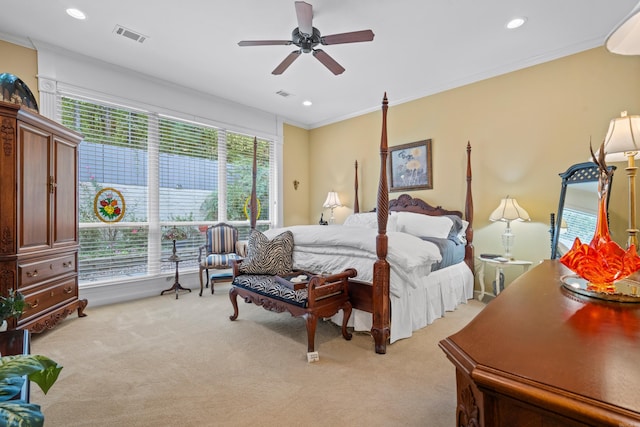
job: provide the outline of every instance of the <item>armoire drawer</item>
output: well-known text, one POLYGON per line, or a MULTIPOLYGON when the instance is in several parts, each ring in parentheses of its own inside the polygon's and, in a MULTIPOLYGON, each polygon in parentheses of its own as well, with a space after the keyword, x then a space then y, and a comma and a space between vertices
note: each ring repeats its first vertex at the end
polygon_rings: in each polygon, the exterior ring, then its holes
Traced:
POLYGON ((76 262, 75 253, 46 259, 32 260, 19 262, 18 268, 19 270, 20 283, 19 287, 22 288, 59 276, 76 271, 76 262))
POLYGON ((24 294, 28 307, 21 316, 20 321, 28 320, 31 317, 47 310, 53 307, 63 303, 68 300, 77 299, 78 293, 77 278, 74 276, 67 279, 57 282, 50 283, 41 287, 37 287, 25 293, 24 294))

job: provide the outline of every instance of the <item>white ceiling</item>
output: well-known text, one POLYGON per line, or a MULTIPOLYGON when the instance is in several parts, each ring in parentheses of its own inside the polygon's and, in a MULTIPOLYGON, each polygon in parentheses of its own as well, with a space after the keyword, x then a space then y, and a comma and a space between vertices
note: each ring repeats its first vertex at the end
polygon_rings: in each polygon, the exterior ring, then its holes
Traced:
POLYGON ((36 47, 41 43, 57 46, 279 115, 289 122, 311 128, 379 109, 382 94, 387 91, 391 105, 414 99, 602 45, 607 35, 636 6, 636 0, 306 0, 314 6, 313 24, 324 35, 370 29, 376 34, 373 42, 320 46, 347 70, 336 77, 310 54, 301 55, 280 77, 270 73, 296 46, 238 47, 237 41, 267 39, 288 40, 297 23, 293 0, 107 0, 19 0, 5 3, 0 19, 0 38, 36 47), (149 36, 142 44, 114 34, 116 24, 149 36), (505 30, 506 21, 516 16, 526 16, 527 24, 516 30, 505 30), (80 8, 88 17, 83 21, 74 20, 64 12, 67 7, 80 8), (282 90, 293 95, 285 98, 275 93, 282 90), (312 107, 302 107, 302 100, 313 101, 312 107))

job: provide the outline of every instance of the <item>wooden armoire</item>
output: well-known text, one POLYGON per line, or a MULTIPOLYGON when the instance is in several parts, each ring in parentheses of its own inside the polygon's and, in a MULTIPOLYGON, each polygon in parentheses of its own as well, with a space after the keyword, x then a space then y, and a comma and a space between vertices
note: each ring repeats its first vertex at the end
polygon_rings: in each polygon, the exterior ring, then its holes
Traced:
POLYGON ((52 328, 76 309, 81 317, 87 304, 87 299, 80 300, 78 294, 78 254, 79 246, 78 211, 78 146, 82 136, 47 118, 13 104, 0 101, 0 233, 0 292, 5 296, 10 289, 21 291, 29 306, 18 320, 9 320, 9 328, 27 329, 36 333, 52 328))

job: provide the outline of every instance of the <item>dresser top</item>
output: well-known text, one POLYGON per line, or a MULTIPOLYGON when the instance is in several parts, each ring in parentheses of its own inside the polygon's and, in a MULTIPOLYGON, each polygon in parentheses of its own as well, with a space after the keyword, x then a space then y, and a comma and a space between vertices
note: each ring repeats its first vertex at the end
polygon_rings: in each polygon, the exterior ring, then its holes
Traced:
POLYGON ((561 276, 572 273, 557 261, 547 260, 517 279, 459 332, 442 341, 441 346, 448 354, 457 353, 456 360, 477 382, 506 393, 519 394, 521 399, 531 398, 537 393, 553 395, 558 398, 585 402, 589 405, 604 405, 608 410, 630 412, 632 417, 640 416, 640 303, 614 303, 581 297, 562 287, 561 276))

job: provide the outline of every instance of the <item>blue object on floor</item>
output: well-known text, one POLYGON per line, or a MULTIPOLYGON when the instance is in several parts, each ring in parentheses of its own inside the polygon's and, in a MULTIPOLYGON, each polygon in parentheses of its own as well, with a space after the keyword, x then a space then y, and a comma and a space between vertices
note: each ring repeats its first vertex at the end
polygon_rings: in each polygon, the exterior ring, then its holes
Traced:
MULTIPOLYGON (((218 282, 225 281, 229 281, 233 278, 233 274, 231 270, 224 270, 210 275, 211 291, 212 294, 214 294, 214 284, 215 284, 217 280, 218 282)), ((202 293, 200 293, 201 297, 202 293)))

